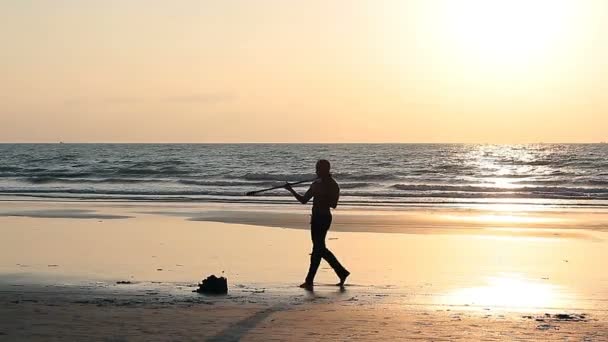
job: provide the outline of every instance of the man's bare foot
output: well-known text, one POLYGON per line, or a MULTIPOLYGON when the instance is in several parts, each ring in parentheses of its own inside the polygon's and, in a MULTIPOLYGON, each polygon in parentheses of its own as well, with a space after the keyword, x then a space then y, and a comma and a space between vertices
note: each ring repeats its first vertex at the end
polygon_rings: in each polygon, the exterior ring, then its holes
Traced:
POLYGON ((345 273, 338 278, 340 278, 340 282, 335 286, 344 287, 345 282, 347 278, 350 274, 350 272, 346 271, 346 273, 345 273))
POLYGON ((314 285, 311 283, 305 282, 300 285, 299 286, 299 287, 304 289, 308 291, 313 291, 314 289, 314 285))

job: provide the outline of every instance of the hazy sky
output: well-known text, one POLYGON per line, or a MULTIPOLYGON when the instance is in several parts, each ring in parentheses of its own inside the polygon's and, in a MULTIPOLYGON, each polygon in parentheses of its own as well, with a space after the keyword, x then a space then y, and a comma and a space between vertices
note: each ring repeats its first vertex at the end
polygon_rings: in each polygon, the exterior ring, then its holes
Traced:
POLYGON ((338 142, 595 142, 608 140, 608 0, 560 0, 367 0, 223 0, 211 1, 165 0, 4 0, 0 2, 0 141, 11 142, 338 142))

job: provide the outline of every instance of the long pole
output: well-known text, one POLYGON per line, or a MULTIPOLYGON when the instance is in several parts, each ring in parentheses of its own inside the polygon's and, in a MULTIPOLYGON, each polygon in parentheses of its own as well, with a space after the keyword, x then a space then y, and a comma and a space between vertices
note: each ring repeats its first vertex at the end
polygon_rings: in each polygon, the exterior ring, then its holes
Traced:
MULTIPOLYGON (((282 188, 286 185, 279 185, 281 186, 277 186, 260 190, 247 192, 245 195, 248 196, 252 196, 258 193, 282 188)), ((285 183, 292 186, 308 182, 311 182, 317 179, 315 178, 316 179, 306 180, 300 181, 292 183, 285 183)))

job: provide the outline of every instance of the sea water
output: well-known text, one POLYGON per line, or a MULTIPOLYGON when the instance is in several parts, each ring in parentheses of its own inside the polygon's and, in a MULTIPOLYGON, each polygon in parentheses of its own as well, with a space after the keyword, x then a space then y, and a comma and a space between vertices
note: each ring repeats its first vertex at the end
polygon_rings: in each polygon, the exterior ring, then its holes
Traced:
POLYGON ((322 158, 330 160, 334 178, 340 183, 342 204, 384 206, 465 204, 470 203, 528 203, 559 206, 608 206, 608 144, 585 144, 481 145, 465 144, 0 144, 0 196, 57 199, 179 201, 291 203, 287 191, 280 189, 253 196, 245 196, 246 192, 296 181, 314 178, 315 161, 322 158))

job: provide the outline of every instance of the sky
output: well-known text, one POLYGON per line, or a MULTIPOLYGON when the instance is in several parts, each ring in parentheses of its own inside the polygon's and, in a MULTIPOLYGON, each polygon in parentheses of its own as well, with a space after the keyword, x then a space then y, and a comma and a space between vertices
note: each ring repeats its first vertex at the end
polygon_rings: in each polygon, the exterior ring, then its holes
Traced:
POLYGON ((576 142, 608 142, 608 0, 304 0, 166 0, 3 0, 0 5, 0 142, 452 142, 475 143, 576 142))

